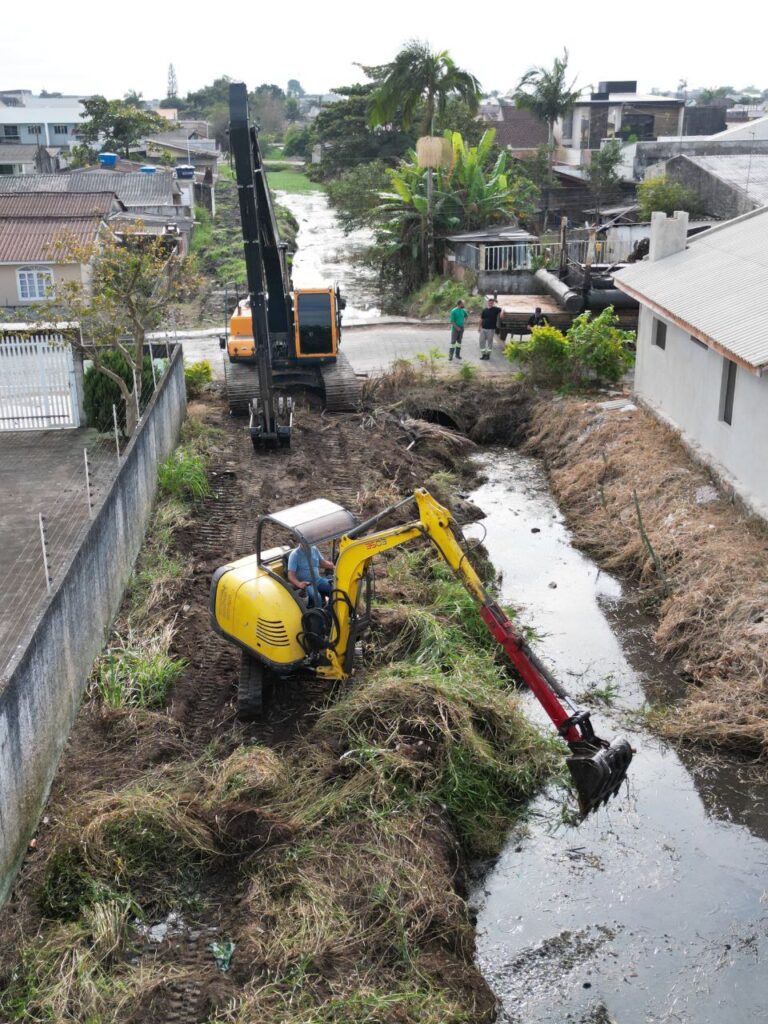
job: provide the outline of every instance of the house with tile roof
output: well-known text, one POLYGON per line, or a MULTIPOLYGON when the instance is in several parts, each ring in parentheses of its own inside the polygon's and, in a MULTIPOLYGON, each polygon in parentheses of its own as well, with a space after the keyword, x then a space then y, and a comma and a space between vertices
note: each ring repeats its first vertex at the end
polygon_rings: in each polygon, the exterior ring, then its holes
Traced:
POLYGON ((765 284, 768 271, 768 205, 691 237, 688 233, 688 214, 679 212, 669 219, 664 213, 653 213, 649 255, 642 261, 626 266, 613 276, 617 286, 640 302, 634 387, 638 398, 653 412, 676 429, 692 451, 753 510, 768 518, 768 465, 763 442, 768 433, 768 324, 765 313, 765 284))
POLYGON ((149 174, 133 170, 124 171, 100 169, 75 170, 61 174, 16 175, 0 177, 0 193, 76 193, 110 192, 116 195, 121 204, 120 219, 122 224, 141 222, 150 233, 159 234, 170 228, 182 240, 182 251, 186 253, 194 222, 192 189, 183 190, 172 170, 161 169, 149 174))
POLYGON ((78 193, 44 192, 3 194, 0 184, 0 308, 27 308, 49 297, 63 281, 73 280, 86 282, 89 274, 88 263, 72 263, 63 260, 59 247, 71 239, 86 246, 96 242, 100 232, 108 230, 108 220, 126 210, 112 191, 98 191, 78 193))

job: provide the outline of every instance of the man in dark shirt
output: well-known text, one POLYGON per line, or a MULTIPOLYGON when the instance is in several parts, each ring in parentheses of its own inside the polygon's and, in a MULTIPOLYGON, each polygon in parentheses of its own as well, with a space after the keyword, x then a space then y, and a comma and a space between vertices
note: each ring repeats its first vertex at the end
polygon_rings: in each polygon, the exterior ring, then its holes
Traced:
POLYGON ((542 312, 541 307, 536 307, 534 312, 528 321, 528 325, 529 329, 533 329, 535 327, 548 326, 549 322, 546 316, 542 312))
POLYGON ((493 297, 489 297, 486 306, 481 312, 481 322, 479 334, 480 358, 483 360, 490 359, 492 349, 493 339, 501 310, 497 305, 493 297))

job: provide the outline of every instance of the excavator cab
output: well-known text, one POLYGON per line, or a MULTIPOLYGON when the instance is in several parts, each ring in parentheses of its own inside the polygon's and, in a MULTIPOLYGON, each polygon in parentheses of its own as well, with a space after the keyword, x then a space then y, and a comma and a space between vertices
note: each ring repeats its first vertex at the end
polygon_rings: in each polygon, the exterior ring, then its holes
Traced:
POLYGON ((337 353, 340 333, 340 319, 337 300, 337 292, 333 289, 301 289, 294 293, 295 354, 298 359, 310 359, 335 358, 337 353))

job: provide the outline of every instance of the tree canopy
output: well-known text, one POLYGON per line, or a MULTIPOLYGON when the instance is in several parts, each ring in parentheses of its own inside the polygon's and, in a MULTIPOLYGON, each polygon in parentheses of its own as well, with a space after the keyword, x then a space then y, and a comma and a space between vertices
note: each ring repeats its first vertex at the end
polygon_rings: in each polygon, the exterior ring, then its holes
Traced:
POLYGON ((323 144, 323 175, 332 176, 343 172, 358 164, 379 159, 392 163, 399 159, 415 141, 415 137, 401 128, 397 122, 373 129, 369 123, 368 111, 376 84, 372 82, 336 88, 332 91, 343 98, 324 107, 314 122, 314 133, 318 142, 323 144))
POLYGON ((480 96, 480 84, 474 76, 458 67, 447 51, 434 52, 425 42, 414 40, 405 45, 390 64, 368 70, 378 82, 370 100, 369 122, 373 127, 390 124, 398 113, 403 128, 409 130, 417 121, 423 134, 433 131, 436 115, 444 115, 449 97, 454 96, 463 100, 473 114, 478 110, 480 96))
POLYGON ((106 148, 121 151, 126 157, 130 157, 130 147, 150 135, 156 134, 167 128, 167 121, 159 115, 153 112, 141 110, 121 100, 108 100, 102 96, 95 96, 83 101, 85 121, 77 127, 77 135, 86 145, 95 146, 102 144, 106 148))
POLYGON ((679 183, 671 180, 664 176, 646 179, 637 186, 637 199, 639 204, 641 220, 649 221, 652 213, 658 211, 670 215, 678 210, 694 213, 701 209, 701 203, 697 194, 679 183))
POLYGON ((113 380, 119 387, 126 408, 126 431, 130 436, 136 421, 136 398, 133 387, 103 357, 106 352, 121 352, 128 364, 134 383, 140 385, 147 332, 159 327, 173 304, 184 299, 198 283, 193 266, 176 255, 174 246, 164 237, 144 235, 140 224, 135 229, 123 231, 119 236, 111 234, 90 245, 83 245, 72 239, 63 239, 57 249, 57 258, 63 262, 89 264, 93 270, 90 283, 72 280, 59 283, 56 293, 37 312, 50 322, 76 322, 80 325, 82 350, 86 358, 92 361, 96 370, 113 380))
POLYGON ((568 52, 565 48, 562 58, 555 58, 551 69, 540 66, 530 68, 521 78, 516 88, 514 96, 517 107, 528 110, 548 125, 548 144, 552 146, 554 124, 561 117, 565 116, 573 107, 580 94, 580 90, 576 88, 576 80, 567 82, 568 52))

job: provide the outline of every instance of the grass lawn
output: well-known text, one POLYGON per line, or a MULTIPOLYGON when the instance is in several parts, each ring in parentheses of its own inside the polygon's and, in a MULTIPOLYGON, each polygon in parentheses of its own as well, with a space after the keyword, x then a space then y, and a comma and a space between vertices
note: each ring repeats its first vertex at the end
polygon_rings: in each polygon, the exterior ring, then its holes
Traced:
POLYGON ((292 193, 303 193, 313 191, 324 191, 324 186, 320 183, 310 181, 300 169, 292 169, 276 171, 271 171, 267 167, 267 176, 269 187, 273 190, 280 190, 292 193))

